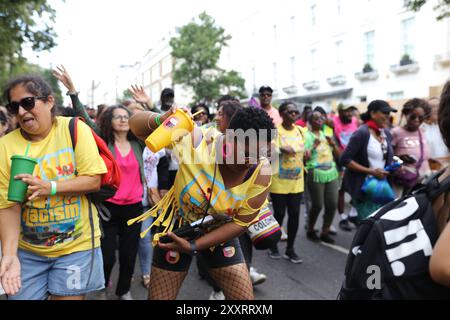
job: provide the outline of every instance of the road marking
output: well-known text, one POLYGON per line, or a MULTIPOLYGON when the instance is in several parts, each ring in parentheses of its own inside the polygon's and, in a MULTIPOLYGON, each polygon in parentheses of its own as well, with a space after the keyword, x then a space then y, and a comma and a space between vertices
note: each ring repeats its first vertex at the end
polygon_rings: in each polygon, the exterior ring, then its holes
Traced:
POLYGON ((326 242, 321 242, 321 245, 328 247, 343 254, 348 255, 349 251, 349 249, 345 248, 344 247, 332 244, 324 243, 326 242))

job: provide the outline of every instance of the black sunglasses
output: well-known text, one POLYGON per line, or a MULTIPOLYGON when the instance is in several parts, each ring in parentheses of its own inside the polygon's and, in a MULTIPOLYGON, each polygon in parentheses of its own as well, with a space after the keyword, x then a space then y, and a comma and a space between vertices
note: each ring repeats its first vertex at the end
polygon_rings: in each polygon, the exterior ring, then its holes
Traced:
POLYGON ((31 111, 35 106, 35 101, 36 99, 43 100, 47 99, 47 96, 39 96, 35 97, 33 96, 31 97, 27 97, 20 100, 19 102, 13 101, 7 104, 6 107, 9 113, 13 115, 17 115, 19 110, 20 105, 21 106, 27 111, 31 111))
POLYGON ((413 114, 411 114, 407 117, 412 121, 413 121, 417 119, 419 119, 420 122, 422 122, 426 119, 425 118, 424 116, 420 116, 413 114))
POLYGON ((299 111, 293 110, 289 111, 287 111, 288 114, 293 115, 298 115, 299 113, 299 111))
POLYGON ((264 96, 268 97, 272 97, 272 94, 270 93, 264 93, 260 94, 261 97, 265 97, 264 96))

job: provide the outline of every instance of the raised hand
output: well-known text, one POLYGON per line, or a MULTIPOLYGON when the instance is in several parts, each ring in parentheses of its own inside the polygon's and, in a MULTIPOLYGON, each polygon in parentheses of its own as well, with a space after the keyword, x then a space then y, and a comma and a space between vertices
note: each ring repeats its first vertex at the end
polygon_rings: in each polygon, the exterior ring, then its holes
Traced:
POLYGON ((58 80, 62 82, 64 86, 68 89, 68 91, 73 93, 77 91, 76 90, 71 78, 69 74, 62 64, 61 66, 57 66, 56 69, 53 70, 53 74, 58 80))
POLYGON ((129 89, 132 93, 133 94, 133 98, 139 103, 143 103, 149 105, 147 106, 151 107, 151 98, 146 94, 144 88, 141 86, 133 85, 132 84, 130 89, 129 89))

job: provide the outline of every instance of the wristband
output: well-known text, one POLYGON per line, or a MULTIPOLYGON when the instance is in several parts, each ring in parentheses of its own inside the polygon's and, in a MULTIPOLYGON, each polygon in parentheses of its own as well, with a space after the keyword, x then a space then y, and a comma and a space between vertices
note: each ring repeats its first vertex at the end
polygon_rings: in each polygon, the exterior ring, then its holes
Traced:
POLYGON ((68 91, 67 91, 66 95, 68 96, 75 95, 73 96, 78 96, 79 92, 77 91, 72 92, 68 91))
POLYGON ((199 252, 198 253, 197 247, 195 243, 195 240, 194 239, 189 241, 191 249, 190 254, 192 256, 197 256, 199 252))
POLYGON ((155 119, 155 124, 156 122, 157 126, 160 126, 161 125, 160 118, 162 116, 158 114, 155 119))
POLYGON ((57 186, 55 181, 51 181, 50 184, 51 182, 51 191, 50 195, 52 196, 56 195, 57 191, 57 186))

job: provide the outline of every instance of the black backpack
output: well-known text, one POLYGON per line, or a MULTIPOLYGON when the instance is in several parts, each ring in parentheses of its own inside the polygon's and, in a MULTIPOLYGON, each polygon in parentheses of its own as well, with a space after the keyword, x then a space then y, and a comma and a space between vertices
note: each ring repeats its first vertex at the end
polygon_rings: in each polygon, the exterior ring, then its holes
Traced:
POLYGON ((396 300, 405 299, 409 300, 424 299, 450 299, 450 288, 442 286, 432 281, 429 271, 429 261, 434 246, 439 236, 436 219, 432 207, 432 201, 450 189, 450 176, 439 184, 438 177, 444 172, 442 171, 429 179, 425 184, 416 186, 409 194, 384 206, 366 220, 362 221, 355 235, 347 260, 344 281, 338 297, 341 300, 396 300))

